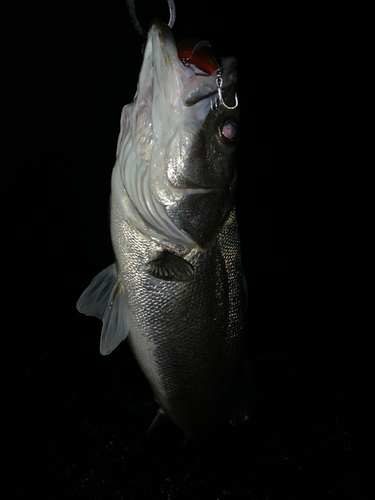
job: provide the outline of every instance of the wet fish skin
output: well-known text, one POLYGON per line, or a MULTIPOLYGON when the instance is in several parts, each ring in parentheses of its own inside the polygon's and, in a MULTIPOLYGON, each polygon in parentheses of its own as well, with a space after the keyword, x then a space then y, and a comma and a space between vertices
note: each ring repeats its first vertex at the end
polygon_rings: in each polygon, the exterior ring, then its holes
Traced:
MULTIPOLYGON (((164 414, 182 429, 188 440, 196 440, 211 433, 229 414, 232 420, 245 421, 251 413, 251 397, 248 393, 249 382, 244 351, 245 343, 245 303, 244 282, 234 196, 236 178, 235 141, 228 143, 221 136, 222 125, 228 120, 238 128, 239 110, 228 110, 222 105, 210 108, 211 93, 187 109, 181 94, 186 78, 194 79, 194 73, 187 73, 176 58, 174 42, 170 30, 158 20, 150 29, 135 102, 124 108, 116 163, 113 171, 110 207, 110 222, 111 236, 116 262, 96 277, 77 303, 78 311, 103 318, 101 352, 108 355, 125 337, 164 414), (159 121, 166 119, 171 128, 162 127, 159 121)), ((224 92, 225 99, 234 103, 234 84, 228 77, 228 86, 224 92)))
POLYGON ((194 267, 194 279, 186 282, 160 280, 142 271, 144 263, 154 258, 161 250, 159 245, 143 236, 123 219, 116 206, 112 203, 111 216, 111 228, 118 267, 127 292, 130 317, 128 341, 138 363, 150 384, 155 398, 169 418, 184 430, 185 435, 190 439, 211 433, 224 416, 229 414, 236 386, 242 373, 244 358, 244 306, 243 279, 236 216, 234 210, 207 250, 193 249, 183 258, 194 267))

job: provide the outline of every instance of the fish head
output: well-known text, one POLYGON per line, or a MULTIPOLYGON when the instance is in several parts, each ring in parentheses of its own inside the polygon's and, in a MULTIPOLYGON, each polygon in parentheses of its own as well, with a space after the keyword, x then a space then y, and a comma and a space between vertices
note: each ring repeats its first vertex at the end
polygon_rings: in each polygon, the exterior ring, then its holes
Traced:
MULTIPOLYGON (((194 65, 186 66, 180 58, 172 31, 162 21, 156 20, 151 24, 144 53, 136 94, 132 103, 124 107, 121 119, 121 130, 118 143, 116 166, 119 170, 126 198, 126 215, 140 231, 161 243, 169 242, 191 248, 197 245, 205 247, 227 216, 233 204, 233 195, 236 172, 234 155, 239 133, 239 108, 230 109, 219 99, 217 75, 204 73, 194 65)), ((221 60, 222 93, 224 102, 232 106, 235 101, 236 63, 234 57, 221 60)))

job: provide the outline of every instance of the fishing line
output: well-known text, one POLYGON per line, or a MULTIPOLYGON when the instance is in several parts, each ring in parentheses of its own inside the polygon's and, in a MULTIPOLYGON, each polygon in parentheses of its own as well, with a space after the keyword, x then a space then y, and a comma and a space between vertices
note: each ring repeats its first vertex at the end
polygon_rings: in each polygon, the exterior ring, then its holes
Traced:
MULTIPOLYGON (((147 32, 143 29, 138 20, 135 10, 135 0, 126 0, 127 5, 128 9, 132 22, 134 26, 137 30, 143 37, 147 38, 147 32)), ((167 0, 170 14, 170 18, 167 26, 171 29, 174 25, 176 18, 176 9, 174 0, 167 0)))

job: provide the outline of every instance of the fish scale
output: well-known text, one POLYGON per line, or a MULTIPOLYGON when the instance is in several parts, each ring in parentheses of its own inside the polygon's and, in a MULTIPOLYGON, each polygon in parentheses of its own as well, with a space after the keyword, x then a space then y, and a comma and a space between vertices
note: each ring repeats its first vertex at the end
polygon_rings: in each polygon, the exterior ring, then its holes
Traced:
POLYGON ((234 398, 235 386, 242 368, 243 346, 244 299, 242 289, 242 269, 238 246, 238 234, 235 212, 231 213, 222 230, 216 237, 210 248, 204 251, 194 250, 184 257, 194 266, 197 277, 191 283, 161 282, 143 271, 144 263, 161 250, 160 246, 142 236, 122 218, 121 212, 112 201, 111 230, 119 268, 123 270, 122 280, 129 303, 129 320, 130 328, 128 340, 139 365, 149 381, 156 400, 172 420, 181 425, 181 421, 190 420, 183 426, 190 429, 187 434, 196 435, 208 426, 212 428, 216 419, 216 413, 223 415, 228 411, 228 403, 234 398))
POLYGON ((211 433, 228 417, 232 423, 246 421, 253 410, 253 388, 245 357, 245 290, 234 196, 236 177, 235 151, 238 137, 239 113, 237 106, 229 107, 223 102, 237 102, 233 61, 222 62, 223 68, 220 99, 212 106, 212 89, 215 84, 215 76, 196 75, 192 67, 186 68, 178 57, 176 45, 170 29, 157 19, 150 28, 136 95, 133 102, 123 108, 116 160, 112 176, 110 211, 110 227, 115 263, 97 275, 78 301, 77 307, 80 312, 103 319, 100 350, 106 356, 127 338, 132 351, 160 406, 158 414, 168 418, 182 429, 188 440, 197 440, 211 433), (199 88, 192 104, 187 97, 195 88, 199 88))

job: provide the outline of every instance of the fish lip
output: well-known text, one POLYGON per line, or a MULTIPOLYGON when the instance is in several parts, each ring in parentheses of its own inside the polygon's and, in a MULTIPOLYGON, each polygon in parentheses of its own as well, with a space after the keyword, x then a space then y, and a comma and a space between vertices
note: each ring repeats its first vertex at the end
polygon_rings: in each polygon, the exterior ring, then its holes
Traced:
POLYGON ((157 38, 159 46, 167 53, 168 57, 165 59, 165 63, 172 65, 181 77, 188 78, 195 75, 194 70, 190 67, 184 65, 179 57, 176 42, 173 34, 170 28, 159 18, 156 18, 151 22, 148 34, 148 40, 151 38, 155 44, 155 38, 157 38))
MULTIPOLYGON (((215 74, 211 75, 205 74, 193 65, 185 65, 179 57, 176 42, 173 34, 170 28, 159 18, 155 18, 150 24, 148 39, 157 37, 160 45, 169 57, 164 61, 168 66, 169 62, 179 76, 182 100, 185 107, 190 107, 207 98, 211 97, 215 100, 214 96, 218 95, 218 88, 215 74)), ((236 83, 237 78, 237 70, 236 72, 237 60, 233 57, 225 57, 221 59, 222 73, 222 90, 236 83)))
POLYGON ((176 43, 172 31, 160 18, 156 18, 151 21, 149 30, 148 35, 148 40, 157 36, 160 46, 164 48, 168 53, 172 60, 179 59, 177 49, 176 43))

